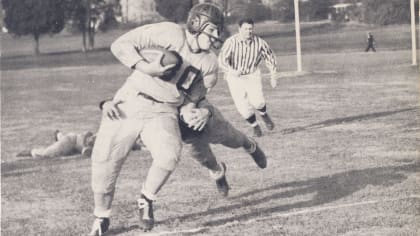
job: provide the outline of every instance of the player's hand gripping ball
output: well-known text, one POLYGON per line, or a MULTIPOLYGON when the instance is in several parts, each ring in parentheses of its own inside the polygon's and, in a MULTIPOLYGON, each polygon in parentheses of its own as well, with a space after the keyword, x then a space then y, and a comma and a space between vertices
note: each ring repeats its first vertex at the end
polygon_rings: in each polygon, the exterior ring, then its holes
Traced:
POLYGON ((140 50, 139 52, 142 57, 149 63, 152 63, 158 60, 161 67, 165 67, 171 65, 176 65, 166 70, 162 76, 158 76, 163 80, 167 81, 171 80, 178 70, 180 69, 183 62, 182 58, 177 52, 172 50, 168 50, 164 48, 160 48, 156 47, 157 48, 145 48, 140 50))

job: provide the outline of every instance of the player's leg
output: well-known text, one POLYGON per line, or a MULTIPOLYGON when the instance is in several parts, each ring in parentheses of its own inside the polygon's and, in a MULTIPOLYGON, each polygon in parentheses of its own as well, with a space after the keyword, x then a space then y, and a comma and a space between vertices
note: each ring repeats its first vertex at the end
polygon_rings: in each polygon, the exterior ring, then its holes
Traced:
POLYGON ((104 117, 96 137, 95 143, 92 154, 92 188, 94 195, 94 216, 96 217, 90 235, 100 235, 100 232, 106 232, 109 226, 109 219, 111 215, 111 207, 115 191, 115 185, 123 163, 126 159, 131 148, 137 137, 142 124, 141 120, 128 120, 112 121, 105 117, 104 117))
POLYGON ((248 84, 247 89, 248 99, 251 105, 256 109, 263 120, 268 130, 270 130, 274 129, 274 124, 271 119, 267 112, 267 108, 266 103, 263 92, 261 73, 260 70, 256 70, 255 72, 249 75, 248 80, 248 84))
POLYGON ((208 122, 204 131, 203 135, 207 139, 209 143, 217 144, 221 144, 227 147, 236 149, 237 148, 242 148, 248 153, 249 153, 257 165, 261 168, 265 168, 267 164, 266 157, 264 153, 258 145, 256 141, 246 135, 237 129, 229 122, 225 119, 221 113, 217 108, 213 107, 213 114, 211 118, 208 122))
POLYGON ((254 133, 254 136, 260 137, 262 134, 261 129, 257 122, 253 107, 251 105, 248 100, 246 89, 246 82, 245 78, 241 78, 228 74, 226 78, 231 96, 234 102, 235 106, 240 114, 247 122, 253 129, 254 133))
POLYGON ((177 115, 167 113, 166 115, 163 113, 148 122, 141 133, 141 138, 144 144, 151 154, 153 161, 143 185, 141 196, 137 201, 140 221, 140 227, 145 231, 152 229, 154 225, 153 207, 152 202, 156 200, 157 195, 168 179, 179 161, 181 152, 182 144, 177 115))
POLYGON ((184 145, 184 149, 185 153, 189 154, 194 159, 202 166, 203 166, 209 170, 210 176, 216 183, 217 188, 219 192, 223 196, 228 196, 229 186, 227 182, 225 172, 226 174, 226 165, 222 162, 218 163, 215 156, 210 147, 209 142, 206 137, 206 135, 201 135, 196 137, 189 140, 189 143, 184 145))
POLYGON ((65 156, 71 155, 75 153, 75 136, 67 135, 65 135, 51 145, 44 148, 36 148, 31 150, 31 156, 34 158, 51 158, 65 156))
POLYGON ((93 149, 93 145, 96 137, 95 136, 92 132, 88 131, 76 135, 76 143, 75 147, 78 152, 78 153, 82 154, 82 156, 86 157, 90 157, 92 153, 93 149))

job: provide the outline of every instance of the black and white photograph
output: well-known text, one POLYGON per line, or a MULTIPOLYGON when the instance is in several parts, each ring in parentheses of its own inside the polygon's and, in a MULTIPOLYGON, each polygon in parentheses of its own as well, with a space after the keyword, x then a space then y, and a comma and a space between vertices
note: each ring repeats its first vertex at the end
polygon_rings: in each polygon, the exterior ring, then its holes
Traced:
POLYGON ((179 236, 420 236, 420 0, 0 0, 0 70, 1 228, 2 236, 106 236, 168 235, 179 236))

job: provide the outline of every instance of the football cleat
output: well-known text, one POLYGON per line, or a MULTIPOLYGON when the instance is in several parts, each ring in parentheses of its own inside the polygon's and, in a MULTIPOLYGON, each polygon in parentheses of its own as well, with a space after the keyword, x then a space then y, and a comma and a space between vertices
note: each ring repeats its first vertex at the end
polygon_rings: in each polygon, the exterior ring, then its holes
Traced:
POLYGON ((256 137, 261 137, 262 135, 262 131, 260 126, 258 125, 257 125, 253 127, 253 136, 256 137))
POLYGON ((98 236, 105 235, 105 234, 108 230, 110 223, 110 222, 109 218, 102 218, 96 217, 96 218, 94 221, 91 232, 90 231, 89 236, 98 236))
POLYGON ((268 114, 264 114, 266 115, 262 115, 261 117, 263 120, 267 129, 269 130, 273 130, 275 126, 273 122, 269 116, 268 114))
POLYGON ((139 217, 139 228, 143 230, 144 232, 149 231, 153 228, 154 224, 154 219, 152 201, 148 199, 142 194, 140 198, 138 199, 137 200, 137 209, 139 217))
POLYGON ((217 189, 220 194, 225 197, 228 196, 229 190, 230 188, 227 182, 226 177, 226 172, 227 168, 225 163, 221 162, 220 166, 221 166, 223 173, 222 177, 218 178, 216 181, 216 183, 217 189))
POLYGON ((249 138, 249 139, 252 144, 251 148, 246 150, 251 156, 259 168, 264 169, 262 168, 266 168, 267 164, 267 160, 265 154, 260 148, 255 140, 249 138))
POLYGON ((61 132, 59 130, 55 130, 53 134, 54 136, 54 140, 57 141, 58 141, 59 137, 58 139, 58 134, 61 132))

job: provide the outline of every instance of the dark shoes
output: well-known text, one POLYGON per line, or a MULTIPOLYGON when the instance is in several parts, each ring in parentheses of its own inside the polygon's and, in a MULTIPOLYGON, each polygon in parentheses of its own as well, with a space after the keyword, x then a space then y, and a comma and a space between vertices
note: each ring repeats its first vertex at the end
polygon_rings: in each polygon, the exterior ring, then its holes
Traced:
MULTIPOLYGON (((264 114, 266 115, 262 115, 261 117, 268 131, 269 130, 273 130, 275 126, 273 122, 268 114, 264 114)), ((261 137, 263 135, 262 132, 260 125, 257 124, 257 125, 253 127, 253 137, 261 137)))
POLYGON ((260 126, 258 125, 257 125, 253 127, 253 137, 261 137, 262 135, 262 131, 260 126))
POLYGON ((262 168, 266 168, 267 164, 267 160, 265 154, 260 148, 255 140, 251 139, 249 139, 252 144, 251 148, 247 150, 246 150, 251 156, 259 168, 264 169, 262 168))
POLYGON ((149 231, 153 228, 154 224, 154 218, 153 211, 152 200, 147 199, 144 195, 140 195, 142 196, 137 200, 137 209, 139 217, 139 226, 144 232, 149 231))
MULTIPOLYGON (((147 199, 144 195, 140 195, 142 196, 137 200, 136 204, 137 212, 139 216, 139 228, 146 232, 146 231, 150 231, 153 228, 154 224, 153 208, 152 204, 152 200, 147 199)), ((104 235, 106 231, 107 232, 109 228, 110 222, 109 218, 101 218, 97 217, 94 222, 92 228, 91 233, 90 231, 89 236, 99 236, 104 235)))
POLYGON ((275 126, 273 122, 269 116, 270 115, 266 114, 262 116, 261 117, 263 121, 264 121, 265 125, 268 130, 273 130, 275 126))
POLYGON ((109 228, 110 222, 109 218, 101 218, 97 217, 94 221, 91 232, 90 231, 89 236, 98 236, 105 235, 109 228))
POLYGON ((223 176, 220 178, 216 180, 216 184, 218 192, 224 197, 228 196, 229 190, 230 188, 227 182, 226 177, 226 171, 227 167, 226 167, 225 163, 221 162, 220 166, 221 166, 223 172, 223 176))

